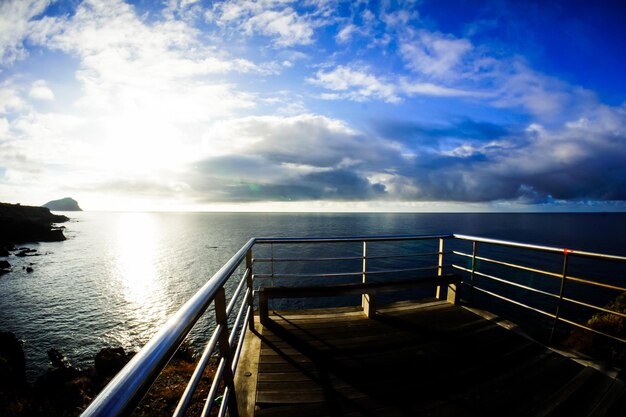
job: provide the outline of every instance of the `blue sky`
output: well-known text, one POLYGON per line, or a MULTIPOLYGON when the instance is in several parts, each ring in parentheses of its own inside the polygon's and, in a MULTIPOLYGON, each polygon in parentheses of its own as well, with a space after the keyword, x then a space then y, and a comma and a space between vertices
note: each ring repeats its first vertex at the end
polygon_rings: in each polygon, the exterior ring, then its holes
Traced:
POLYGON ((69 195, 91 210, 459 211, 589 211, 626 209, 626 15, 624 1, 474 1, 464 0, 387 2, 314 0, 299 2, 272 0, 246 1, 91 1, 6 0, 0 2, 0 200, 34 205, 69 195))

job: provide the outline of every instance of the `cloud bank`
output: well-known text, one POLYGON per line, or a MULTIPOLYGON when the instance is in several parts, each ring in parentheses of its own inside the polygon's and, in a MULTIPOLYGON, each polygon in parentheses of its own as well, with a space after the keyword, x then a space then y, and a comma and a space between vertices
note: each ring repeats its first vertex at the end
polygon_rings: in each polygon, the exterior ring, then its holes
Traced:
POLYGON ((327 0, 312 2, 231 0, 206 4, 195 1, 171 1, 164 5, 131 5, 121 1, 84 0, 79 2, 7 1, 0 4, 0 193, 8 200, 35 203, 69 192, 96 208, 109 198, 122 208, 137 200, 149 205, 202 208, 214 203, 242 203, 327 201, 376 207, 428 202, 538 207, 584 204, 602 208, 624 207, 626 196, 626 92, 620 92, 622 100, 607 102, 593 89, 536 66, 542 62, 488 36, 501 22, 466 21, 461 30, 446 30, 425 12, 433 5, 408 2, 378 5, 327 0))

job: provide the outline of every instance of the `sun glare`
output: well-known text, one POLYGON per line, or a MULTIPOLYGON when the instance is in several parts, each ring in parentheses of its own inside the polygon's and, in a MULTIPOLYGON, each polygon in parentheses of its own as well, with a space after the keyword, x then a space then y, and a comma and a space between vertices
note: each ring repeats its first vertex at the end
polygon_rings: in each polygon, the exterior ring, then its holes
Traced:
POLYGON ((141 306, 148 304, 151 294, 157 290, 159 285, 157 274, 157 249, 156 245, 157 237, 156 223, 151 214, 141 213, 122 213, 117 224, 117 255, 116 264, 121 282, 126 288, 125 294, 129 302, 141 306))

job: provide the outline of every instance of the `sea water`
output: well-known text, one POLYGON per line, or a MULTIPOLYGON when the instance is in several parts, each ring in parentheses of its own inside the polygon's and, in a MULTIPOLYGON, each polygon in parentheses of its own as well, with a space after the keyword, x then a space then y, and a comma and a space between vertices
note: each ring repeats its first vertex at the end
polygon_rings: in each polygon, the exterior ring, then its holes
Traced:
POLYGON ((121 346, 130 350, 140 348, 190 296, 194 294, 248 239, 255 236, 351 236, 459 233, 621 255, 626 255, 626 213, 564 214, 560 213, 506 214, 436 214, 222 213, 122 213, 80 212, 66 214, 72 219, 65 224, 67 241, 19 245, 37 249, 37 256, 18 258, 14 256, 7 258, 15 270, 0 277, 0 331, 11 331, 23 340, 29 379, 34 379, 48 367, 47 350, 54 347, 65 354, 72 363, 81 367, 91 366, 98 350, 107 346, 121 346), (23 268, 32 264, 33 272, 29 273, 23 268))

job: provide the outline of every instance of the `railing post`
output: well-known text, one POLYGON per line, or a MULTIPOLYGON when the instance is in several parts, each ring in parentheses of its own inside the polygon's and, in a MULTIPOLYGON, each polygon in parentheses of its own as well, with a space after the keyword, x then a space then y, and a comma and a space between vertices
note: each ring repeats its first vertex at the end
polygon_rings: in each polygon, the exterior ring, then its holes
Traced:
MULTIPOLYGON (((443 242, 443 238, 439 238, 438 264, 437 269, 437 276, 442 276, 443 270, 443 248, 444 244, 443 242)), ((440 285, 436 287, 436 292, 435 297, 438 299, 442 299, 442 289, 440 285)))
POLYGON ((474 301, 475 289, 474 291, 475 281, 476 259, 478 247, 478 242, 474 241, 473 240, 472 249, 472 259, 471 263, 470 284, 470 305, 472 305, 474 301))
POLYGON ((548 344, 552 344, 555 334, 560 315, 560 312, 564 295, 565 283, 567 278, 568 262, 568 255, 570 251, 567 247, 563 252, 563 265, 562 278, 557 306, 554 320, 548 344))
POLYGON ((254 331, 254 304, 253 281, 253 267, 252 248, 250 248, 246 254, 246 270, 247 274, 246 281, 247 287, 249 292, 246 300, 251 312, 250 319, 248 324, 251 331, 254 331))
MULTIPOLYGON (((362 294, 362 306, 363 310, 367 317, 371 318, 375 315, 376 307, 376 297, 374 292, 370 292, 362 294)), ((362 284, 367 282, 366 276, 367 272, 366 265, 367 267, 367 242, 363 240, 362 261, 362 284)))
POLYGON ((224 358, 225 362, 225 368, 223 376, 225 386, 228 387, 231 393, 227 404, 230 417, 238 417, 238 412, 236 395, 234 382, 234 378, 232 370, 232 358, 229 340, 229 335, 228 322, 226 312, 226 306, 227 306, 224 287, 221 287, 216 294, 214 303, 216 319, 216 323, 224 325, 224 329, 221 333, 218 342, 220 356, 224 358))

